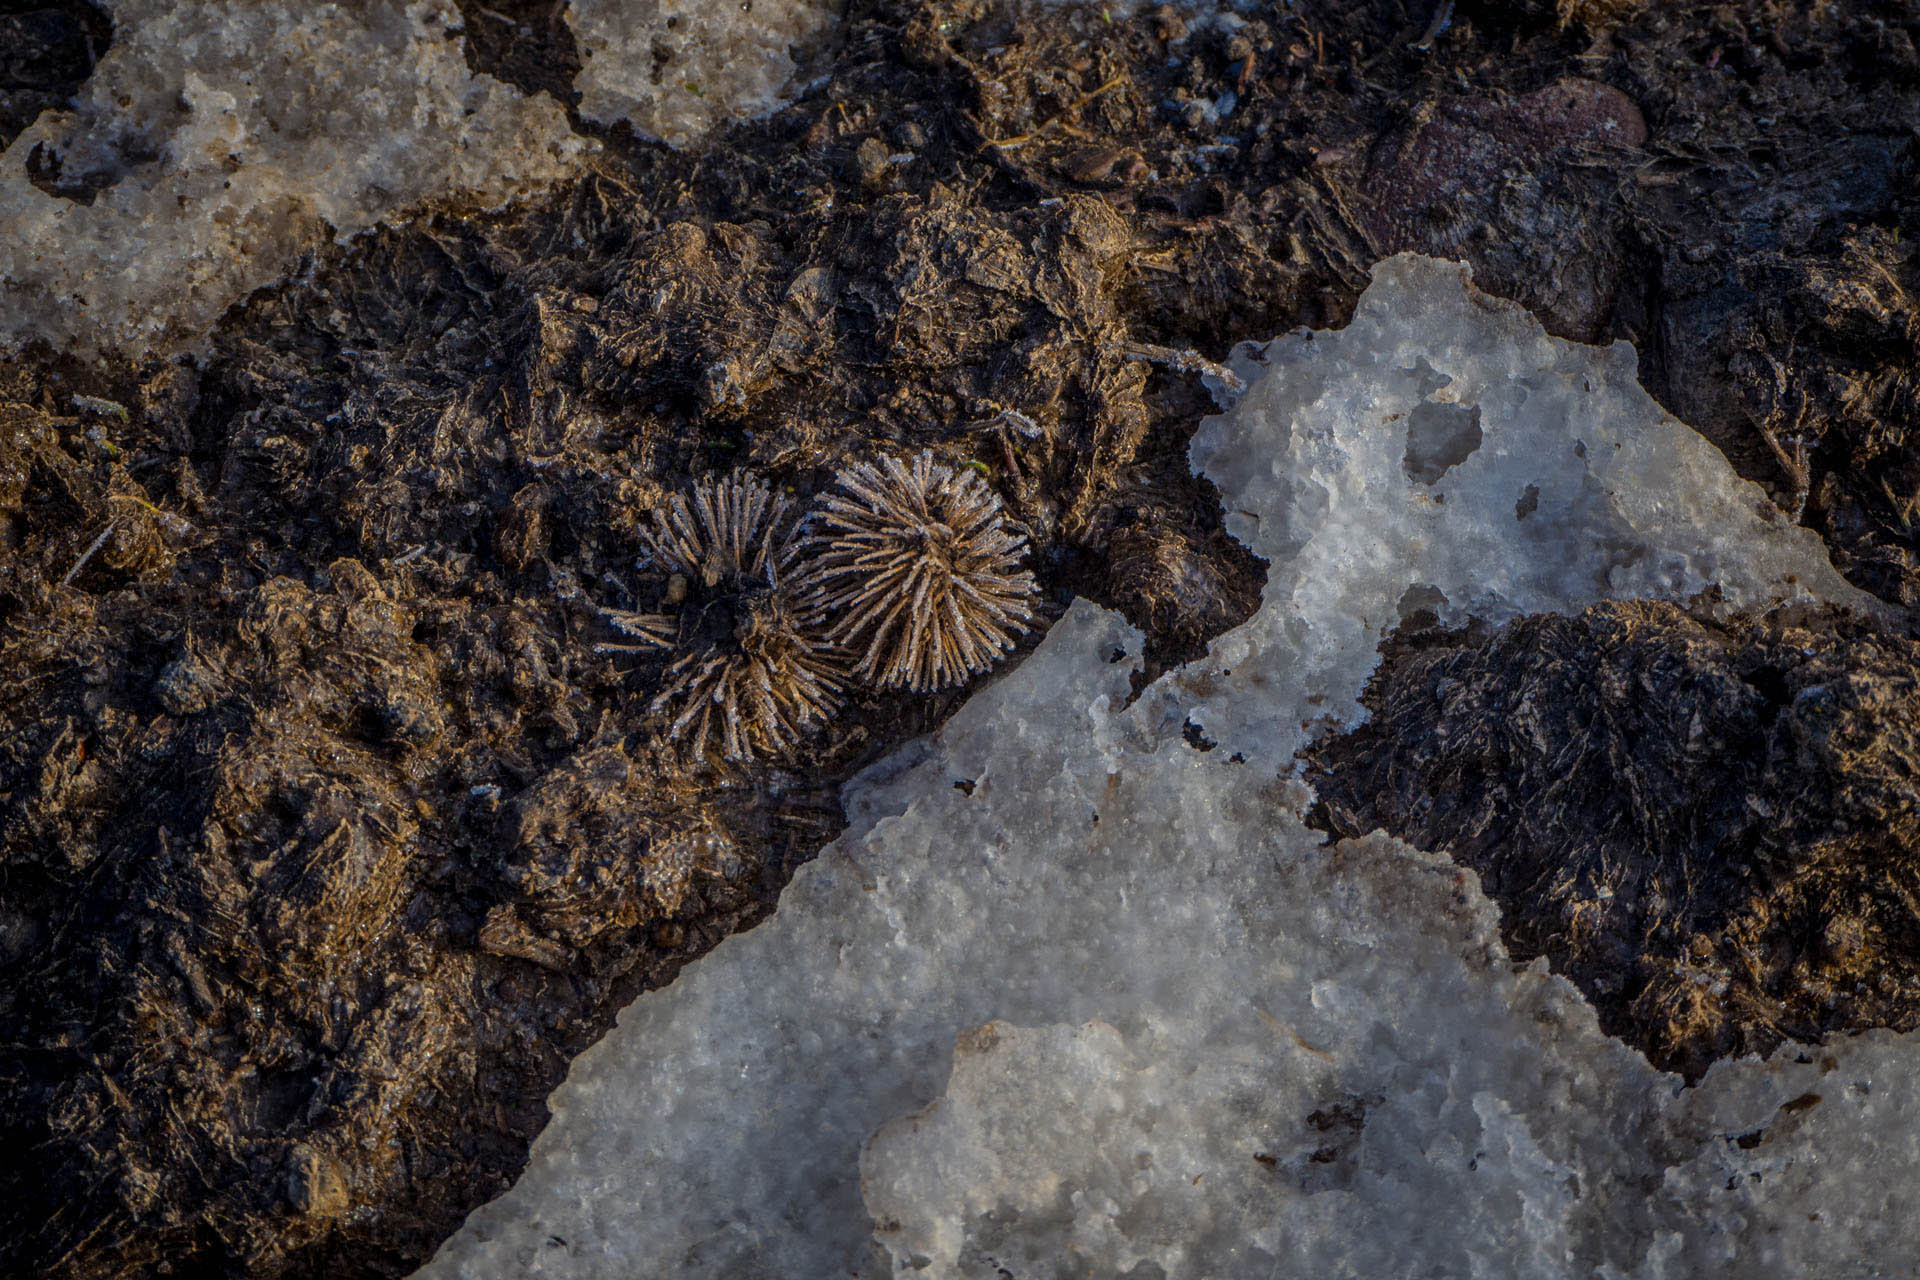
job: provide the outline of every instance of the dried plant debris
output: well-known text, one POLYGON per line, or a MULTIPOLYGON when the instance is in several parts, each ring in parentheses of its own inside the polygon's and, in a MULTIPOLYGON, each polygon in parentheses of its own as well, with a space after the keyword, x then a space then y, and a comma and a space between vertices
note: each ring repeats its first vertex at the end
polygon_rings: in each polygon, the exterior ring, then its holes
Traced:
POLYGON ((1017 568, 1027 552, 1027 538, 1009 523, 998 496, 971 469, 948 467, 923 450, 909 465, 894 457, 855 464, 837 473, 839 492, 825 497, 809 540, 808 601, 832 640, 854 652, 853 672, 880 685, 924 691, 954 685, 991 666, 1036 619, 1037 587, 1031 572, 1017 568))
MULTIPOLYGON (((8 1275, 149 1275, 395 1274, 432 1245, 442 1204, 487 1199, 517 1171, 516 1134, 612 1008, 765 908, 776 885, 760 878, 831 835, 810 812, 804 837, 773 805, 741 796, 726 811, 610 730, 555 753, 543 724, 594 722, 556 673, 580 676, 538 638, 533 612, 519 607, 472 619, 410 575, 343 560, 326 565, 323 589, 279 577, 234 589, 233 617, 180 629, 163 621, 180 589, 53 593, 53 627, 0 626, 0 661, 18 677, 0 684, 0 855, 9 888, 0 909, 0 1033, 40 1049, 0 1060, 0 1136, 11 1149, 39 1151, 58 1172, 0 1202, 8 1275), (434 1116, 449 1102, 470 1115, 456 1130, 434 1116)), ((96 559, 75 582, 155 571, 96 559)), ((53 562, 70 561, 83 529, 53 562)))
POLYGON ((703 875, 726 879, 737 876, 741 868, 741 858, 738 844, 719 821, 709 817, 690 825, 683 825, 653 842, 644 872, 644 883, 648 897, 663 913, 677 913, 685 903, 697 876, 703 875))
MULTIPOLYGON (((562 763, 510 805, 510 844, 500 879, 511 887, 511 901, 503 905, 548 947, 556 947, 570 956, 639 926, 658 925, 702 904, 695 878, 705 875, 711 883, 739 880, 753 860, 714 808, 712 797, 676 785, 669 764, 617 741, 598 744, 562 763)), ((750 828, 758 823, 749 815, 741 824, 750 828)))
POLYGON ((1488 635, 1440 632, 1394 642, 1366 697, 1369 724, 1311 749, 1320 825, 1341 837, 1381 829, 1474 868, 1503 911, 1502 927, 1517 958, 1544 955, 1586 992, 1606 1029, 1641 1047, 1657 1065, 1696 1077, 1716 1060, 1866 1027, 1920 1027, 1920 948, 1914 928, 1920 878, 1920 645, 1837 613, 1717 623, 1694 618, 1670 604, 1597 605, 1576 617, 1533 616, 1488 635))
POLYGON ((721 479, 703 479, 656 510, 645 538, 652 560, 679 576, 668 594, 683 596, 673 630, 661 616, 629 615, 621 629, 684 649, 666 672, 665 683, 650 709, 671 716, 666 739, 696 761, 716 756, 736 764, 788 754, 806 730, 825 721, 839 707, 846 673, 835 649, 795 597, 790 572, 798 550, 790 503, 757 477, 735 472, 721 479))

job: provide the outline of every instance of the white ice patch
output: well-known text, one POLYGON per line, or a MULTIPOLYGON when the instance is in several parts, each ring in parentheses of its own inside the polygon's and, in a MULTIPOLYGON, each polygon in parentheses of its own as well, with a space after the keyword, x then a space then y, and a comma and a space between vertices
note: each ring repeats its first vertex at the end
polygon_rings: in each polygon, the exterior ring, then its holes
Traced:
POLYGON ((1691 597, 1714 588, 1729 610, 1806 597, 1876 607, 1834 571, 1816 534, 1785 519, 1757 486, 1738 479, 1719 450, 1662 409, 1638 383, 1635 353, 1626 342, 1602 349, 1553 339, 1524 309, 1470 289, 1466 266, 1403 254, 1380 264, 1348 327, 1239 347, 1231 363, 1251 385, 1233 411, 1203 423, 1191 447, 1194 466, 1221 487, 1229 532, 1271 563, 1263 610, 1174 679, 1189 689, 1212 688, 1229 671, 1276 685, 1249 699, 1237 680, 1225 696, 1201 696, 1193 716, 1210 738, 1282 768, 1322 719, 1349 728, 1361 718, 1357 700, 1384 634, 1399 624, 1408 588, 1427 592, 1443 624, 1473 616, 1495 624, 1534 612, 1570 613, 1600 600, 1691 597))
POLYGON ((685 148, 723 124, 768 114, 786 103, 796 71, 795 53, 821 42, 839 21, 837 0, 755 0, 752 4, 718 3, 713 0, 573 0, 568 15, 583 61, 577 80, 583 117, 605 124, 628 121, 639 134, 685 148))
POLYGON ((1381 265, 1350 329, 1274 342, 1241 404, 1203 428, 1193 450, 1272 573, 1262 610, 1209 657, 1126 702, 1142 638, 1115 615, 1079 601, 1021 666, 974 696, 943 728, 848 785, 849 830, 796 876, 770 921, 730 940, 624 1012, 615 1031, 577 1060, 517 1186, 473 1215, 422 1274, 433 1277, 1131 1276, 1136 1277, 1858 1275, 1920 1257, 1915 1042, 1885 1034, 1720 1066, 1692 1091, 1600 1031, 1590 1006, 1542 963, 1515 970, 1474 874, 1381 835, 1327 846, 1297 818, 1306 788, 1281 776, 1316 721, 1350 722, 1378 640, 1405 600, 1456 619, 1714 588, 1743 607, 1808 595, 1857 603, 1819 549, 1633 383, 1631 354, 1554 341, 1517 308, 1471 293, 1463 267, 1404 257, 1381 265), (1409 428, 1426 403, 1477 408, 1478 446, 1458 414, 1409 428), (1203 753, 1180 734, 1190 714, 1222 743, 1203 753))
POLYGON ((85 355, 114 351, 133 357, 195 345, 230 303, 281 276, 325 235, 346 238, 425 198, 448 197, 494 204, 564 176, 591 143, 572 134, 561 106, 466 69, 458 14, 447 0, 371 0, 354 6, 265 0, 236 4, 159 0, 113 0, 114 40, 69 110, 46 112, 0 154, 0 353, 38 338, 85 355), (29 178, 28 160, 38 151, 69 182, 92 175, 108 183, 88 205, 43 191, 29 178))

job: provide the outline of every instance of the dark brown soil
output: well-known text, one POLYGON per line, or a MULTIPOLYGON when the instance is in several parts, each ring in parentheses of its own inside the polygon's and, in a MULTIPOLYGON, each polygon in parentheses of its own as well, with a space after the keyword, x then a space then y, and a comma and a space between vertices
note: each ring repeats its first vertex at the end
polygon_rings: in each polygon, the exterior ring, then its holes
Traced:
POLYGON ((576 107, 580 96, 572 84, 582 65, 572 28, 566 20, 566 0, 456 0, 464 25, 466 55, 470 69, 511 84, 528 93, 545 92, 566 107, 576 107))
POLYGON ((1920 643, 1874 633, 1842 614, 1710 624, 1667 604, 1625 604, 1523 620, 1491 634, 1445 633, 1397 637, 1364 700, 1373 717, 1363 728, 1311 748, 1316 824, 1342 837, 1385 828, 1425 849, 1450 851, 1503 906, 1503 930, 1518 961, 1544 955, 1594 1001, 1606 1030, 1642 1047, 1657 1065, 1697 1077, 1716 1059, 1869 1027, 1920 1027, 1920 643))
MULTIPOLYGON (((0 397, 0 929, 0 1268, 21 1275, 399 1276, 519 1170, 549 1090, 628 998, 767 911, 788 874, 838 829, 837 783, 864 762, 937 723, 965 693, 860 696, 794 759, 728 772, 682 768, 649 707, 669 657, 617 651, 602 609, 635 609, 666 588, 636 561, 647 506, 693 476, 752 466, 803 500, 849 460, 918 447, 984 472, 1030 535, 1049 611, 1088 594, 1148 627, 1157 662, 1185 659, 1254 607, 1262 567, 1221 532, 1214 494, 1186 472, 1185 444, 1209 403, 1180 353, 1219 360, 1235 341, 1344 320, 1374 258, 1404 246, 1470 258, 1487 289, 1523 299, 1559 334, 1636 342, 1650 388, 1823 533, 1852 580, 1896 603, 1920 601, 1913 235, 1916 5, 1577 5, 1468 0, 1429 41, 1430 5, 1303 0, 1228 29, 1083 6, 1015 14, 988 0, 855 0, 828 80, 790 108, 682 155, 612 132, 594 173, 506 216, 446 208, 324 254, 226 317, 204 363, 84 368, 49 351, 5 371, 0 397)), ((1892 727, 1818 750, 1788 735, 1863 724, 1851 707, 1767 715, 1779 686, 1903 690, 1904 646, 1815 619, 1806 656, 1778 635, 1652 614, 1527 624, 1501 639, 1435 641, 1426 657, 1469 667, 1483 708, 1535 685, 1565 699, 1556 731, 1597 751, 1581 769, 1663 769, 1662 804, 1785 788, 1798 817, 1760 829, 1733 810, 1616 874, 1654 810, 1624 809, 1586 845, 1495 846, 1467 818, 1542 783, 1518 756, 1397 765, 1377 819, 1414 835, 1426 817, 1385 804, 1453 771, 1484 789, 1430 836, 1483 845, 1497 896, 1549 856, 1625 900, 1577 938, 1504 896, 1518 949, 1553 955, 1609 1007, 1593 966, 1632 950, 1651 1010, 1685 993, 1674 964, 1724 967, 1724 1008, 1614 1022, 1680 1065, 1790 1035, 1910 1018, 1892 876, 1910 788, 1892 727), (1616 705, 1583 672, 1675 664, 1619 764, 1577 709, 1616 705), (1673 876, 1712 857, 1768 869, 1751 897, 1678 898, 1673 876), (1738 758, 1684 771, 1693 698, 1738 758), (1813 993, 1885 968, 1893 983, 1827 1008, 1813 993)), ((468 7, 470 60, 521 86, 570 98, 571 42, 551 5, 468 7)), ((27 77, 73 82, 52 52, 27 77)))

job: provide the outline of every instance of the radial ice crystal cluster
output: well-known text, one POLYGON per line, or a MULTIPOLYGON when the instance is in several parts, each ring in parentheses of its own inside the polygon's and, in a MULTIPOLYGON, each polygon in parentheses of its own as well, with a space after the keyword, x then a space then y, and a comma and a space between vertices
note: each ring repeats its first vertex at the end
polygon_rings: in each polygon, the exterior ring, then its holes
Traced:
POLYGON ((789 575, 796 553, 792 507, 759 478, 737 472, 724 477, 703 479, 656 510, 643 536, 654 563, 679 575, 689 592, 677 616, 621 614, 617 624, 631 636, 665 647, 678 643, 684 650, 668 669, 652 709, 670 717, 668 739, 698 759, 717 755, 731 763, 787 754, 803 731, 829 717, 839 706, 845 671, 830 645, 790 590, 789 575))
POLYGON ((724 478, 701 480, 651 512, 651 525, 641 534, 656 562, 713 586, 728 578, 751 578, 774 582, 791 564, 795 553, 791 502, 774 494, 763 479, 735 471, 724 478))
POLYGON ((832 640, 852 653, 854 673, 882 686, 926 690, 954 685, 989 667, 1033 621, 1037 589, 1031 573, 1018 567, 1026 552, 1026 539, 1007 523, 999 497, 971 470, 946 466, 923 451, 909 463, 894 457, 853 465, 837 475, 838 492, 825 498, 810 545, 808 603, 822 619, 832 640))
POLYGON ((978 693, 939 730, 849 784, 846 832, 793 878, 772 919, 727 941, 624 1011, 615 1030, 576 1061, 517 1186, 475 1214, 423 1272, 428 1277, 1216 1277, 1485 1276, 1659 1278, 1907 1274, 1920 1242, 1920 1038, 1883 1033, 1719 1065, 1691 1090, 1600 1030, 1591 1006, 1541 962, 1516 969, 1473 873, 1383 835, 1328 844, 1299 817, 1310 793, 1289 774, 1300 742, 1361 715, 1356 699, 1405 598, 1456 621, 1575 609, 1605 598, 1697 596, 1755 610, 1807 599, 1871 607, 1832 572, 1819 545, 1637 386, 1631 352, 1558 342, 1518 309, 1473 292, 1464 267, 1403 256, 1380 265, 1347 330, 1290 336, 1240 355, 1247 394, 1199 432, 1192 457, 1220 489, 1234 529, 1271 565, 1261 610, 1199 662, 1134 691, 1143 639, 1114 614, 1079 601, 1017 669, 978 693), (1189 745, 1190 720, 1221 743, 1209 752, 1189 745))

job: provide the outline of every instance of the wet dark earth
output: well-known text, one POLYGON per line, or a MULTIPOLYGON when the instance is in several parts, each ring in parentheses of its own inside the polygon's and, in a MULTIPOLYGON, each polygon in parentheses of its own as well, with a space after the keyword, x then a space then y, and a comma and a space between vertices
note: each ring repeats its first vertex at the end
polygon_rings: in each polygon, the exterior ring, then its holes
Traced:
MULTIPOLYGON (((752 471, 801 509, 855 462, 920 453, 981 477, 1029 541, 1039 627, 1080 594, 1124 610, 1162 665, 1191 657, 1255 607, 1264 568, 1222 532, 1214 493, 1186 471, 1186 441, 1211 404, 1192 369, 1245 339, 1344 322, 1375 258, 1405 247, 1471 260, 1483 288, 1522 300, 1562 337, 1634 342, 1648 388, 1823 537, 1849 580, 1901 608, 1920 603, 1920 357, 1915 345, 1920 3, 1690 5, 1461 0, 1444 26, 1427 0, 1265 5, 1236 25, 1073 5, 1021 11, 991 0, 853 1, 822 80, 786 110, 678 154, 616 129, 582 178, 503 215, 448 207, 336 248, 228 314, 203 361, 87 366, 42 348, 0 373, 0 1271, 51 1276, 402 1276, 519 1170, 551 1089, 624 1003, 769 910, 789 874, 839 830, 838 783, 941 720, 966 694, 849 684, 841 710, 787 749, 739 762, 687 750, 657 700, 699 628, 641 645, 618 622, 700 594, 643 554, 649 513, 696 480, 752 471)), ((1920 858, 1915 858, 1915 644, 1836 614, 1717 623, 1637 604, 1477 633, 1403 633, 1371 689, 1372 724, 1315 752, 1321 823, 1336 833, 1384 827, 1479 870, 1520 959, 1543 954, 1589 993, 1609 1029, 1691 1076, 1719 1057, 1871 1026, 1920 1027, 1920 858)), ((81 6, 0 4, 0 127, 15 130, 80 83, 103 45, 81 6)), ((469 59, 527 89, 571 97, 572 40, 544 2, 469 8, 469 59)))

